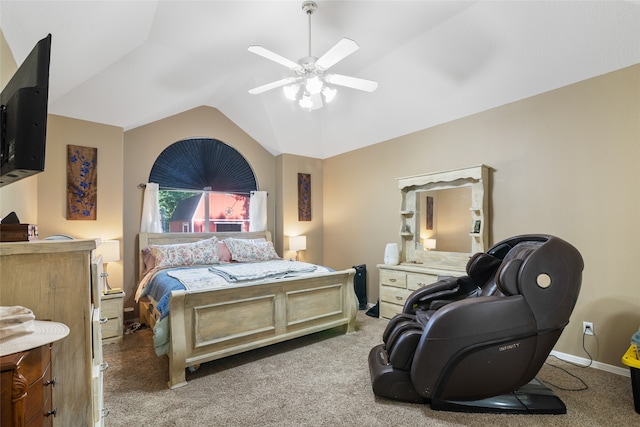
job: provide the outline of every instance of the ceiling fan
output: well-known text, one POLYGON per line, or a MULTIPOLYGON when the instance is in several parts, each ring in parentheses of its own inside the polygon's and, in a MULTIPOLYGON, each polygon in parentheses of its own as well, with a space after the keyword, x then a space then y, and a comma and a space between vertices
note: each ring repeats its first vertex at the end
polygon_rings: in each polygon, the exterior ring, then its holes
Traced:
POLYGON ((329 102, 335 97, 337 90, 326 84, 342 86, 369 92, 373 92, 379 84, 374 81, 332 73, 325 73, 329 68, 359 49, 358 43, 350 39, 343 38, 323 55, 319 58, 313 57, 311 53, 311 16, 317 9, 316 3, 312 1, 304 1, 301 9, 307 14, 309 23, 309 49, 308 56, 301 58, 297 63, 281 56, 265 48, 255 45, 248 48, 249 52, 254 53, 284 66, 295 72, 294 76, 275 81, 249 90, 249 94, 259 94, 279 87, 283 87, 286 97, 298 102, 301 107, 310 110, 320 109, 324 104, 329 102))

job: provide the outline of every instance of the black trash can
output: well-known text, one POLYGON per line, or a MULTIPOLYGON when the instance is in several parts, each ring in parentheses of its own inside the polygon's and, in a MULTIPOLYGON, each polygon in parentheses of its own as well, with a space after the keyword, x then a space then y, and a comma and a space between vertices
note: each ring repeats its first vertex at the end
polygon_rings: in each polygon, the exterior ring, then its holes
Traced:
POLYGON ((359 306, 359 310, 363 310, 367 308, 366 283, 366 266, 367 265, 363 264, 352 266, 356 271, 354 279, 354 286, 356 295, 358 299, 359 306))

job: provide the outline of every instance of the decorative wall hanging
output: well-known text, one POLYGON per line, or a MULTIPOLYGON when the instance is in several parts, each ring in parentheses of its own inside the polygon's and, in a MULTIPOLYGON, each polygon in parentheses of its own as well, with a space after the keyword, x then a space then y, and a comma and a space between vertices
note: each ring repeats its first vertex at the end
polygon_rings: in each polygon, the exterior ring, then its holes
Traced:
POLYGON ((298 213, 299 221, 311 221, 311 179, 309 174, 298 173, 298 213))
POLYGON ((67 220, 96 220, 97 206, 97 148, 71 145, 67 145, 67 220))
POLYGON ((426 200, 426 229, 429 230, 433 230, 433 213, 434 215, 433 206, 433 197, 427 195, 426 200))

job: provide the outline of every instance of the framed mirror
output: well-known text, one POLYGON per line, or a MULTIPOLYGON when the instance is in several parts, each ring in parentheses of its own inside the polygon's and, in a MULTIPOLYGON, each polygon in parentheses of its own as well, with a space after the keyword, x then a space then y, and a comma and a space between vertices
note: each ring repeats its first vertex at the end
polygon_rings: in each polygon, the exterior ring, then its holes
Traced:
POLYGON ((467 168, 413 176, 398 179, 398 186, 401 192, 401 213, 402 223, 400 232, 402 240, 401 262, 433 265, 440 264, 449 267, 463 267, 471 254, 488 250, 489 226, 489 205, 488 182, 489 166, 480 165, 467 168))

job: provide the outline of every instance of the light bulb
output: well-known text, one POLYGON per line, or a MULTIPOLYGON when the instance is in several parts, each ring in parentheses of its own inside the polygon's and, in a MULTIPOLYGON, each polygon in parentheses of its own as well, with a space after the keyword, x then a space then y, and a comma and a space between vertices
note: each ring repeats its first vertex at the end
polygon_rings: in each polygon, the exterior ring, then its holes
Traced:
POLYGON ((287 99, 294 101, 296 100, 300 87, 299 85, 288 85, 283 87, 283 90, 285 95, 287 99))
POLYGON ((320 93, 323 87, 323 83, 322 82, 317 75, 312 77, 307 79, 306 82, 306 90, 312 95, 320 93))
POLYGON ((307 109, 311 109, 313 105, 313 104, 310 97, 305 93, 299 102, 300 107, 307 109))
POLYGON ((322 94, 326 103, 330 103, 333 100, 337 93, 337 90, 326 86, 322 89, 322 94))

